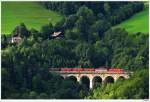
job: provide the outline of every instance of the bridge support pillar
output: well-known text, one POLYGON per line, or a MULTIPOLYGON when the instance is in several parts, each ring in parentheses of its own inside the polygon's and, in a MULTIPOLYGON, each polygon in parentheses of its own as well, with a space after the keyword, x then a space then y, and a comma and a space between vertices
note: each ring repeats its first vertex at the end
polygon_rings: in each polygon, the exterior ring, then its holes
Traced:
POLYGON ((93 87, 92 79, 90 79, 89 88, 92 89, 93 87))
POLYGON ((80 77, 75 77, 77 78, 77 82, 81 83, 80 82, 80 77))
POLYGON ((114 84, 116 82, 118 78, 114 77, 114 84))

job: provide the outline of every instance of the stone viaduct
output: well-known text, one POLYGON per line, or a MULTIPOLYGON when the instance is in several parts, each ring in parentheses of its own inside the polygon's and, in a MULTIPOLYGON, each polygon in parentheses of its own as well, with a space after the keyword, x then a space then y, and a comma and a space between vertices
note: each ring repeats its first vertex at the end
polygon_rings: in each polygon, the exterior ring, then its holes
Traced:
POLYGON ((116 73, 104 72, 106 73, 98 72, 67 72, 57 71, 57 73, 58 73, 64 78, 71 78, 77 81, 81 84, 83 84, 83 81, 86 80, 88 81, 88 86, 90 89, 93 88, 94 84, 98 82, 101 83, 112 83, 116 82, 119 78, 126 79, 128 79, 132 73, 133 72, 128 72, 116 73))

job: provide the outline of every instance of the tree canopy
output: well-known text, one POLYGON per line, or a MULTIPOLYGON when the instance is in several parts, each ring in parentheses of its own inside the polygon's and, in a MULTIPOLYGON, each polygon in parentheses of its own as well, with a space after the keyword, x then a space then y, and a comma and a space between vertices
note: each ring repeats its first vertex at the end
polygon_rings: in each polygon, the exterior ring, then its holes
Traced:
POLYGON ((119 23, 128 18, 137 12, 143 9, 143 2, 74 2, 41 2, 40 4, 44 5, 48 9, 54 10, 66 15, 66 18, 54 25, 49 22, 48 24, 42 26, 40 31, 33 29, 29 30, 23 23, 15 27, 12 33, 15 36, 19 36, 23 39, 18 43, 10 43, 9 39, 6 35, 1 36, 2 46, 1 56, 2 60, 1 64, 2 86, 2 98, 5 99, 74 99, 84 98, 105 99, 147 99, 149 94, 148 93, 148 70, 149 60, 148 55, 149 49, 148 40, 148 35, 141 33, 134 34, 130 34, 125 30, 120 28, 114 29, 110 28, 114 25, 119 23), (49 72, 49 68, 59 68, 63 67, 76 68, 80 67, 83 68, 97 68, 101 66, 121 68, 135 72, 132 77, 127 80, 122 80, 117 82, 113 84, 103 85, 92 90, 88 91, 84 85, 81 85, 77 82, 73 81, 68 78, 64 79, 58 74, 49 72), (61 36, 52 37, 53 32, 61 32, 61 36))

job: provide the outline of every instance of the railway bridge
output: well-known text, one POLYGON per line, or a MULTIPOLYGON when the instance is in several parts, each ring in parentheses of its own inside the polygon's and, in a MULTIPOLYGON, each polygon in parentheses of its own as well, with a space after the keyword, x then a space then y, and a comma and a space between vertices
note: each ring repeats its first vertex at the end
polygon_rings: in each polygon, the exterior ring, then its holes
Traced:
POLYGON ((75 81, 77 81, 81 84, 85 84, 85 81, 87 86, 87 87, 91 89, 97 84, 104 83, 113 83, 117 81, 119 79, 128 79, 132 73, 133 72, 83 72, 67 71, 56 71, 54 72, 59 73, 65 80, 65 78, 69 78, 75 81))

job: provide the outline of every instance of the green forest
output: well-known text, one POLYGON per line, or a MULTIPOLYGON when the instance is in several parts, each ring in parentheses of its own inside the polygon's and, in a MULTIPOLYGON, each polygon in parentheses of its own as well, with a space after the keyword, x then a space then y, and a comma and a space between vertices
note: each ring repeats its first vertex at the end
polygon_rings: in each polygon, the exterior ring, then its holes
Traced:
POLYGON ((23 22, 15 26, 9 35, 3 34, 1 36, 1 94, 1 98, 4 99, 149 99, 149 37, 148 32, 140 32, 135 31, 133 34, 125 29, 120 27, 114 28, 113 27, 129 19, 136 14, 143 11, 145 7, 144 2, 74 2, 52 2, 35 2, 41 5, 45 10, 56 12, 64 16, 63 18, 55 24, 52 22, 48 22, 44 25, 40 27, 40 30, 34 28, 28 29, 28 26, 23 22), (103 83, 92 89, 89 89, 84 85, 79 84, 79 82, 74 81, 68 78, 64 79, 58 74, 49 72, 49 68, 97 68, 103 66, 121 68, 128 70, 133 72, 133 74, 129 79, 123 80, 118 80, 114 83, 108 84, 103 83), (21 41, 12 43, 11 40, 14 37, 20 37, 21 41), (55 32, 61 32, 61 36, 54 37, 53 34, 55 32))

